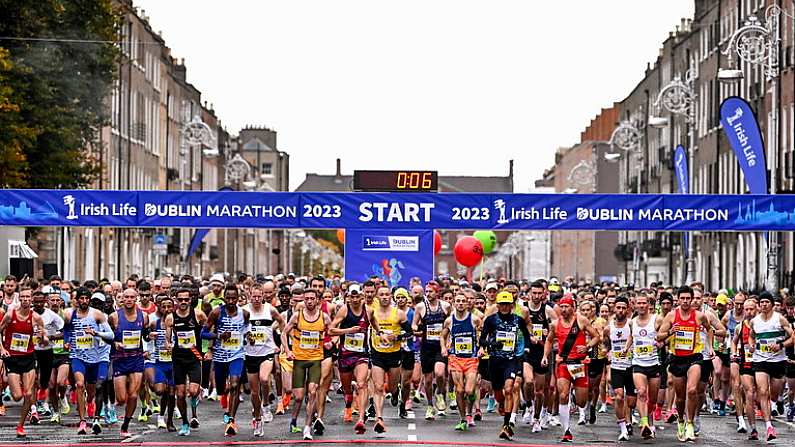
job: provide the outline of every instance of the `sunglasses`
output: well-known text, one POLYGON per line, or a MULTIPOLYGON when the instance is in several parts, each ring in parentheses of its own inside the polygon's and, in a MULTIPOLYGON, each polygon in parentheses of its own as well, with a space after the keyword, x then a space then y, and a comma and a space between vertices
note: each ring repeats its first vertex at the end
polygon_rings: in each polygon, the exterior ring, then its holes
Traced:
POLYGON ((179 302, 190 302, 191 300, 191 298, 180 298, 176 300, 179 302))

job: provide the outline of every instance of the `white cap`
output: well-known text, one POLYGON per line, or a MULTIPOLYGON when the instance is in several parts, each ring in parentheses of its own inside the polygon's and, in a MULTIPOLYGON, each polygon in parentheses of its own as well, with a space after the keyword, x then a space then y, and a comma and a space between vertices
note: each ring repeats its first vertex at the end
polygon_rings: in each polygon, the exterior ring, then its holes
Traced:
POLYGON ((210 280, 210 284, 216 283, 216 282, 221 284, 222 286, 225 283, 224 278, 222 274, 215 274, 211 276, 210 280))
POLYGON ((347 292, 348 294, 352 294, 355 292, 357 295, 361 293, 361 289, 359 285, 357 284, 353 284, 348 287, 347 292))
POLYGON ((497 284, 493 282, 491 282, 486 285, 484 290, 489 290, 491 289, 498 290, 499 288, 497 284))
POLYGON ((53 294, 61 293, 58 291, 56 291, 56 289, 48 285, 49 286, 44 286, 41 291, 41 292, 46 295, 53 294))
POLYGON ((91 295, 91 300, 97 299, 102 301, 105 302, 106 300, 106 295, 102 293, 98 292, 96 292, 91 295))

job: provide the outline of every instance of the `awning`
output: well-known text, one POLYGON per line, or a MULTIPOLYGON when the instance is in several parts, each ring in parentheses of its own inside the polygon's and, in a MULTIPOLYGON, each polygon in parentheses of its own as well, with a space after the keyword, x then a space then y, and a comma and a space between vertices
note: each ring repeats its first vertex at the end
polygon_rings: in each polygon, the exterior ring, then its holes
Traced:
POLYGON ((13 258, 34 259, 39 257, 24 241, 12 240, 8 240, 8 248, 9 258, 13 258))

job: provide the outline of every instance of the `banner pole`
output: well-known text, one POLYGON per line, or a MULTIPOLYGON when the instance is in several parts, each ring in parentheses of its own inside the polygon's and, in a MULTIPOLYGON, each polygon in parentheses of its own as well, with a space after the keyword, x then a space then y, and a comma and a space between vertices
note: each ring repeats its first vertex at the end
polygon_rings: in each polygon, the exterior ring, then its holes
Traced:
POLYGON ((484 271, 483 273, 485 261, 485 254, 482 258, 481 263, 480 277, 479 281, 482 283, 484 271))

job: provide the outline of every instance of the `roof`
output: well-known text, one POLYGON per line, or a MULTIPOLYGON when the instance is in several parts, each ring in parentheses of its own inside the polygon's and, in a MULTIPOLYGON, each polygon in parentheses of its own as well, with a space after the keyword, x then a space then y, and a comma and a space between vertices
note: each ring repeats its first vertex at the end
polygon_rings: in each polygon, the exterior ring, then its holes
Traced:
MULTIPOLYGON (((438 176, 439 192, 513 192, 513 182, 511 177, 467 176, 438 176)), ((337 192, 352 191, 353 179, 352 175, 320 175, 312 173, 307 173, 304 182, 295 190, 299 192, 337 192)))

